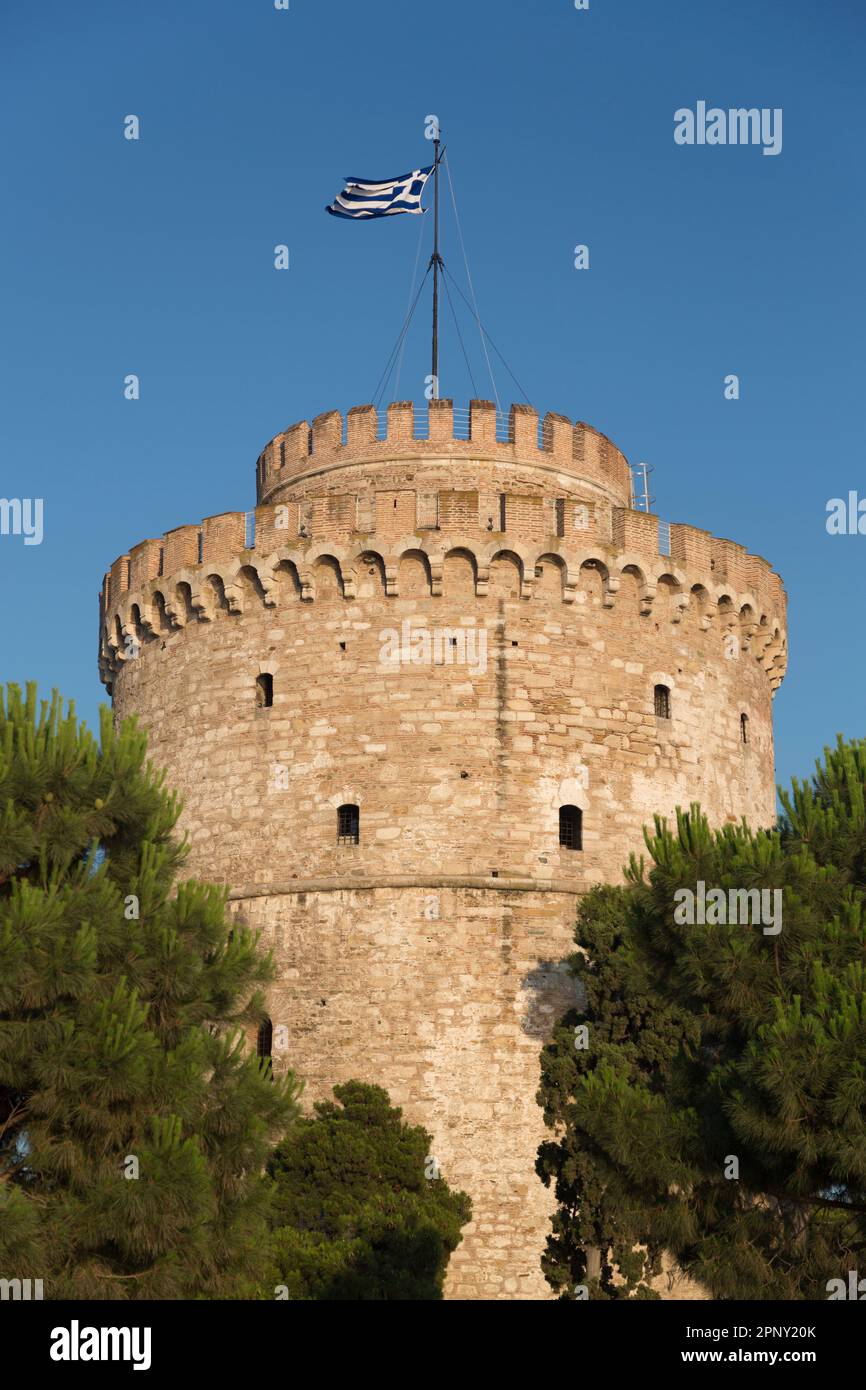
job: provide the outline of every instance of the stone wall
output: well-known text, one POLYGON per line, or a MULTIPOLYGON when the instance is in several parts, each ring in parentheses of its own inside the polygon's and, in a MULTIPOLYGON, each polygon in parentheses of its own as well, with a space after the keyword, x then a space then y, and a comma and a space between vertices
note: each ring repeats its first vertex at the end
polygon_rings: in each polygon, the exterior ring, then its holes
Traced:
POLYGON ((307 1079, 310 1101, 349 1077, 380 1083, 412 1119, 430 1128, 443 1175, 472 1194, 476 1214, 449 1272, 450 1297, 544 1297, 539 1263, 551 1200, 533 1173, 543 1128, 536 1100, 539 1048, 571 994, 561 963, 570 950, 576 899, 590 884, 616 880, 652 815, 699 800, 715 824, 745 816, 755 825, 775 818, 771 696, 785 669, 785 592, 765 561, 690 527, 671 527, 670 557, 659 554, 658 521, 625 505, 619 451, 587 427, 511 413, 511 440, 497 441, 487 413, 476 407, 476 440, 413 441, 403 406, 390 411, 388 439, 350 434, 342 444, 336 416, 293 436, 259 458, 255 546, 247 549, 243 514, 233 513, 147 541, 116 561, 102 588, 101 661, 119 719, 136 711, 149 732, 152 755, 183 798, 192 874, 231 886, 233 911, 262 930, 279 963, 270 1016, 286 1028, 287 1046, 275 1059, 307 1079), (559 846, 559 807, 583 811, 583 849, 559 846), (360 807, 360 844, 337 843, 337 810, 346 803, 360 807), (257 705, 256 680, 264 672, 273 677, 273 707, 257 705), (655 686, 670 689, 671 718, 654 714, 655 686), (543 433, 561 450, 552 468, 543 433))

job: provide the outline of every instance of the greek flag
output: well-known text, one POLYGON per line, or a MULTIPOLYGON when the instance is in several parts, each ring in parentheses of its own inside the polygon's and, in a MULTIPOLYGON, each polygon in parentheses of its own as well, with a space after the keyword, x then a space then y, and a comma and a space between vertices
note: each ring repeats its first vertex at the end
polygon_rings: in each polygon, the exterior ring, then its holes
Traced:
POLYGON ((425 211, 421 204, 421 198, 426 182, 435 166, 429 166, 387 181, 371 181, 349 177, 346 181, 346 188, 326 210, 331 215, 352 219, 370 219, 402 213, 419 214, 425 211))

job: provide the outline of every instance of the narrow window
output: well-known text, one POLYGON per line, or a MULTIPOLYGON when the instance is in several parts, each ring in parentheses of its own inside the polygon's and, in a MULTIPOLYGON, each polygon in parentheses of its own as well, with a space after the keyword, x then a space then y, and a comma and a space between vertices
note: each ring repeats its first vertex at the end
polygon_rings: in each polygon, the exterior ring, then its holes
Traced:
POLYGON ((198 563, 201 564, 203 560, 203 532, 199 530, 197 538, 197 553, 198 563))
POLYGON ((269 673, 261 673, 256 680, 256 704, 257 708, 269 708, 273 706, 273 675, 269 673))
POLYGON ((499 531, 506 531, 506 494, 502 492, 499 496, 499 531))
POLYGON ((565 499, 555 499, 556 536, 560 537, 564 537, 565 533, 565 499))
POLYGON ((358 844, 360 839, 360 823, 359 809, 357 805, 346 804, 339 807, 338 812, 337 840, 339 844, 358 844))
POLYGON ((573 850, 582 850, 582 812, 579 808, 572 805, 561 806, 559 812, 559 843, 561 847, 573 850))
POLYGON ((164 547, 159 547, 158 575, 163 577, 164 571, 164 547))
POLYGON ((656 685, 654 691, 654 705, 655 717, 663 719, 670 719, 671 715, 671 709, 670 692, 669 688, 663 685, 656 685))
POLYGON ((265 1018, 259 1026, 257 1038, 257 1056, 263 1064, 266 1074, 272 1075, 272 1054, 273 1026, 270 1018, 265 1018))
POLYGON ((740 718, 741 740, 743 744, 749 744, 749 721, 747 713, 741 713, 740 718))

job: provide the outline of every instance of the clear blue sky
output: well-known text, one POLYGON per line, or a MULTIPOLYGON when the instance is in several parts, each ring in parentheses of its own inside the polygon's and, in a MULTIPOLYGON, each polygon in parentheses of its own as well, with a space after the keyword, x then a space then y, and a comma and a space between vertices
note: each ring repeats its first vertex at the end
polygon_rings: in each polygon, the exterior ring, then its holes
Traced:
MULTIPOLYGON (((582 13, 568 0, 430 0, 296 0, 282 13, 269 0, 5 2, 0 23, 3 192, 0 496, 44 498, 44 543, 0 536, 0 678, 58 686, 92 722, 103 693, 96 677, 97 593, 104 568, 136 541, 216 512, 253 506, 254 461, 264 441, 294 420, 369 401, 405 312, 419 223, 409 216, 356 226, 324 215, 345 174, 387 177, 431 160, 423 117, 436 112, 443 125, 482 317, 536 406, 584 419, 610 434, 631 461, 652 463, 660 516, 705 527, 765 555, 782 574, 790 596, 790 671, 776 703, 778 780, 808 771, 826 741, 866 733, 861 621, 866 537, 829 537, 824 526, 829 497, 864 494, 864 87, 866 8, 860 0, 596 0, 582 13), (675 146, 673 111, 697 104, 783 108, 783 151, 675 146), (273 270, 274 244, 289 244, 291 270, 273 270), (741 400, 723 399, 725 374, 741 376, 741 400), (591 270, 574 271, 575 244, 590 245, 591 270), (124 401, 123 378, 138 373, 142 399, 124 401), (125 115, 141 117, 140 141, 123 139, 125 115)), ((421 401, 427 364, 427 311, 408 343, 399 395, 421 401)), ((464 405, 472 393, 446 311, 441 391, 464 405)), ((481 395, 491 395, 475 337, 463 317, 481 395)), ((446 219, 444 256, 463 280, 453 225, 446 219)), ((503 371, 497 376, 504 401, 514 394, 503 371)))

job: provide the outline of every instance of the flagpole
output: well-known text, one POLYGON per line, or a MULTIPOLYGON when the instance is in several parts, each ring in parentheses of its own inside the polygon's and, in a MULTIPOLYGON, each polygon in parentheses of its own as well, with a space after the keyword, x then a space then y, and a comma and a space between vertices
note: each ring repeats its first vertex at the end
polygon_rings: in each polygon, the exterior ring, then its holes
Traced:
POLYGON ((433 316, 432 339, 432 390, 434 399, 439 398, 439 325, 438 320, 439 278, 439 270, 443 263, 439 251, 439 184, 440 138, 437 134, 434 144, 435 155, 434 172, 434 247, 431 263, 433 270, 433 316))

